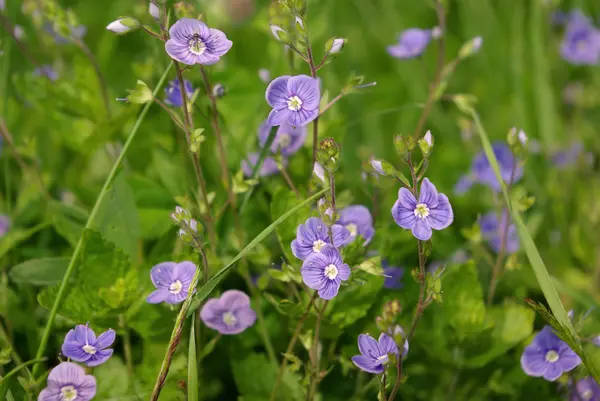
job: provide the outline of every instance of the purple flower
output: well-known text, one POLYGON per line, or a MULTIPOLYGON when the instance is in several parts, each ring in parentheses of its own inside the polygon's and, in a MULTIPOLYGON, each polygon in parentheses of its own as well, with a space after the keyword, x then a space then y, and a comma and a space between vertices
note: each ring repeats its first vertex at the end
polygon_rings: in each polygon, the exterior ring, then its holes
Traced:
MULTIPOLYGON (((305 126, 293 126, 287 123, 283 123, 278 128, 270 149, 273 153, 277 153, 281 152, 282 155, 287 157, 293 155, 301 148, 305 141, 307 132, 305 126)), ((264 147, 269 135, 272 126, 266 121, 261 124, 258 133, 259 142, 261 147, 264 147)))
POLYGON ((147 302, 153 304, 164 302, 171 304, 177 304, 185 300, 188 294, 189 287, 196 272, 196 268, 195 264, 189 261, 185 261, 180 263, 170 262, 159 263, 153 267, 150 273, 151 279, 154 285, 157 289, 147 297, 147 302))
POLYGON ((208 300, 202 308, 200 312, 200 317, 207 326, 225 335, 238 334, 250 327, 256 322, 256 313, 250 306, 250 298, 244 293, 237 290, 228 290, 222 294, 220 298, 213 298, 208 300))
POLYGON ((582 363, 581 359, 575 352, 570 349, 568 345, 555 335, 551 327, 547 325, 535 337, 531 344, 526 347, 521 357, 521 364, 522 368, 527 375, 535 377, 542 377, 549 381, 555 381, 564 373, 572 370, 582 363))
MULTIPOLYGON (((322 220, 311 216, 305 223, 298 226, 296 239, 292 240, 291 247, 292 253, 299 259, 304 260, 311 254, 321 252, 323 247, 327 244, 331 244, 328 228, 322 220)), ((338 224, 331 226, 334 244, 337 247, 343 247, 352 241, 350 232, 344 227, 338 224)))
POLYGON ((345 227, 350 232, 351 240, 353 240, 358 236, 362 236, 365 240, 365 245, 367 245, 372 239, 375 233, 373 225, 373 220, 368 208, 362 205, 352 205, 345 208, 340 211, 340 220, 336 223, 345 227))
MULTIPOLYGON (((165 90, 165 104, 176 107, 182 107, 183 103, 183 98, 182 96, 178 79, 173 79, 175 80, 170 81, 165 90)), ((190 81, 184 80, 184 87, 188 100, 192 97, 194 93, 194 89, 190 81)))
POLYGON ((564 168, 576 164, 581 154, 584 150, 583 143, 579 141, 575 141, 567 150, 555 152, 552 156, 552 161, 555 166, 560 168, 564 168))
POLYGON ((446 228, 453 222, 453 212, 449 201, 446 195, 438 193, 434 185, 426 178, 422 181, 420 189, 419 200, 417 201, 414 195, 407 189, 403 187, 398 191, 398 199, 392 208, 392 215, 396 223, 401 227, 407 229, 411 229, 413 234, 417 239, 425 241, 430 239, 432 235, 432 229, 439 230, 446 228))
POLYGON ((399 355, 398 346, 392 338, 385 333, 381 333, 378 341, 366 333, 358 336, 358 346, 359 350, 362 355, 353 356, 352 359, 353 363, 360 369, 368 373, 379 374, 383 373, 385 364, 389 363, 389 354, 399 355))
POLYGON ((567 61, 576 65, 595 65, 600 63, 600 32, 584 14, 579 9, 570 14, 565 31, 565 35, 561 44, 560 52, 562 57, 567 61))
POLYGON ((592 377, 589 376, 578 381, 575 387, 576 394, 572 394, 570 401, 600 401, 600 387, 592 377))
POLYGON ((320 87, 318 80, 305 75, 292 76, 286 75, 274 79, 267 87, 265 96, 268 104, 273 108, 268 117, 267 121, 270 126, 277 126, 287 123, 294 126, 300 127, 306 125, 315 119, 319 115, 320 87))
MULTIPOLYGON (((460 194, 465 192, 475 183, 487 185, 495 191, 500 193, 501 187, 491 166, 486 155, 483 151, 476 155, 473 161, 470 174, 461 178, 454 189, 455 193, 460 194)), ((509 147, 505 143, 497 142, 492 145, 494 154, 498 162, 498 164, 503 181, 507 183, 512 179, 513 184, 519 181, 523 175, 523 168, 519 164, 509 147)))
POLYGON ((115 331, 110 329, 103 333, 97 338, 94 332, 86 325, 77 325, 75 329, 71 329, 67 334, 61 349, 63 355, 77 362, 82 362, 91 367, 97 366, 107 361, 113 355, 113 349, 107 349, 112 345, 115 340, 115 331))
POLYGON ((200 64, 205 65, 211 65, 217 63, 222 55, 227 53, 232 46, 232 42, 228 39, 222 31, 212 28, 208 28, 206 24, 198 20, 189 18, 182 18, 172 25, 169 31, 170 38, 165 45, 166 52, 174 59, 188 65, 200 64))
MULTIPOLYGON (((279 173, 279 168, 276 160, 270 157, 265 157, 259 170, 257 175, 263 177, 270 176, 279 173)), ((241 164, 243 172, 245 177, 252 177, 252 173, 255 166, 259 158, 259 153, 249 153, 245 161, 244 159, 241 164)), ((286 166, 287 164, 287 159, 283 159, 283 165, 286 166)))
MULTIPOLYGON (((480 217, 479 221, 482 237, 487 241, 494 252, 499 253, 502 243, 503 236, 508 222, 508 216, 505 212, 502 217, 502 221, 499 221, 498 215, 494 212, 490 212, 480 217)), ((515 253, 519 250, 520 246, 518 234, 514 224, 510 223, 506 232, 506 238, 504 246, 505 251, 509 254, 515 253)))
POLYGON ((96 394, 96 379, 91 375, 86 375, 84 368, 74 363, 68 362, 62 362, 51 371, 47 380, 47 387, 42 390, 38 397, 38 401, 88 401, 94 398, 96 394))
POLYGON ((384 288, 391 289, 399 289, 403 287, 403 283, 401 281, 404 274, 404 268, 391 266, 388 264, 387 260, 382 259, 381 263, 385 277, 384 284, 384 288))
POLYGON ((318 252, 311 253, 304 261, 300 271, 304 282, 311 289, 317 290, 320 298, 329 300, 335 297, 338 293, 342 281, 348 280, 351 273, 349 266, 343 262, 341 255, 335 247, 329 244, 325 244, 318 252))
POLYGON ((58 78, 58 73, 49 65, 42 65, 34 70, 34 76, 43 76, 47 78, 51 81, 56 81, 58 78))
POLYGON ((432 37, 432 30, 425 30, 417 28, 411 28, 402 32, 398 38, 398 44, 390 46, 387 49, 389 54, 394 57, 401 59, 407 59, 414 58, 421 55, 425 50, 430 42, 432 37))
POLYGON ((0 237, 2 237, 7 234, 10 229, 11 225, 11 223, 10 218, 6 215, 0 215, 0 237))

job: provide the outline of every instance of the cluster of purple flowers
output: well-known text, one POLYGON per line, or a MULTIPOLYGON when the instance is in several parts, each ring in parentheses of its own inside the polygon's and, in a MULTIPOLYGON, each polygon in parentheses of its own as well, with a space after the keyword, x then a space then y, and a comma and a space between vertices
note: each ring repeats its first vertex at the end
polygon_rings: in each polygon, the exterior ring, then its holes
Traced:
POLYGON ((114 330, 110 329, 97 337, 92 329, 85 325, 78 325, 67 333, 61 349, 64 356, 68 358, 69 362, 62 362, 51 371, 47 380, 47 387, 41 391, 38 397, 38 401, 88 401, 94 398, 96 394, 96 379, 91 375, 87 375, 84 368, 70 361, 82 363, 90 367, 94 367, 104 363, 113 355, 113 349, 109 348, 114 342, 116 335, 114 330))

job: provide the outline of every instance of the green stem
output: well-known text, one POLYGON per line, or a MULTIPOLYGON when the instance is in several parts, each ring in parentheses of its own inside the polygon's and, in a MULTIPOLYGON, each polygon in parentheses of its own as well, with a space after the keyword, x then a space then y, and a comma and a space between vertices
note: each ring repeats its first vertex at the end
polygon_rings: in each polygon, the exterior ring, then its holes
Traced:
MULTIPOLYGON (((75 270, 76 262, 79 256, 83 246, 83 234, 79 239, 71 258, 60 285, 40 342, 35 358, 38 362, 33 366, 33 376, 35 377, 41 367, 39 361, 44 354, 53 325, 61 303, 66 295, 68 283, 75 270)), ((104 198, 108 192, 110 186, 117 174, 128 150, 153 102, 148 102, 144 106, 137 119, 127 140, 124 145, 122 150, 114 164, 104 184, 85 225, 84 231, 92 226, 97 213, 104 198)), ((159 81, 154 91, 153 97, 160 91, 172 66, 169 64, 159 81)))
POLYGON ((1 379, 0 380, 0 384, 4 383, 6 381, 12 376, 16 374, 21 370, 26 367, 30 365, 45 361, 47 359, 45 358, 40 358, 42 359, 37 359, 25 362, 20 364, 10 371, 1 379))
MULTIPOLYGON (((151 397, 151 401, 157 401, 160 395, 161 390, 165 383, 168 372, 170 368, 173 357, 179 343, 188 310, 190 307, 195 292, 194 290, 197 286, 202 271, 201 267, 197 267, 191 283, 189 287, 187 296, 177 316, 165 356, 162 363, 161 368, 155 382, 154 388, 151 397)), ((201 252, 202 263, 205 265, 208 263, 203 249, 201 252)))

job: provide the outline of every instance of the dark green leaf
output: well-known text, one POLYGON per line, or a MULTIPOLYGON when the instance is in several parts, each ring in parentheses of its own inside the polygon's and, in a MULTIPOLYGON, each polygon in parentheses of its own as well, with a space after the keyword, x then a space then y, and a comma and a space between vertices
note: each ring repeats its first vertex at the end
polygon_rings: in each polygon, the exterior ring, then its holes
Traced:
POLYGON ((23 283, 41 286, 53 285, 59 282, 63 277, 69 261, 69 258, 63 257, 53 257, 47 258, 33 259, 12 267, 9 273, 11 279, 18 283, 23 283))

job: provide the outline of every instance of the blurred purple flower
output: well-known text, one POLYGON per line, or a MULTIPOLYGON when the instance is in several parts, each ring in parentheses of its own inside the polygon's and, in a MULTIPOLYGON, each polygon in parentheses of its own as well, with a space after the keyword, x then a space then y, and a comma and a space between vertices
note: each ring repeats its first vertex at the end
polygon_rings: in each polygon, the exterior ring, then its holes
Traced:
MULTIPOLYGON (((488 243, 495 253, 499 253, 501 247, 506 225, 508 222, 508 213, 503 213, 501 222, 497 213, 490 212, 480 217, 479 223, 482 236, 488 243)), ((515 253, 519 250, 520 246, 518 234, 515 225, 511 222, 508 227, 506 234, 505 251, 509 254, 515 253)))
POLYGON ((299 127, 306 125, 315 119, 319 115, 320 87, 318 80, 305 75, 292 76, 286 75, 274 79, 267 87, 265 96, 268 103, 273 108, 268 117, 268 124, 272 126, 279 126, 286 122, 291 125, 299 127))
POLYGON ((379 374, 383 373, 385 365, 389 362, 389 358, 388 354, 393 354, 398 355, 399 353, 398 347, 394 340, 388 335, 382 332, 378 341, 366 333, 358 336, 358 346, 359 350, 362 355, 353 356, 352 359, 353 363, 360 369, 368 373, 379 374))
POLYGON ((575 141, 566 151, 559 151, 553 154, 551 158, 554 165, 559 168, 563 168, 571 166, 576 164, 581 154, 584 150, 583 143, 579 141, 575 141))
POLYGON ((383 259, 382 258, 381 263, 383 270, 384 275, 390 277, 385 277, 384 284, 384 288, 391 289, 399 289, 403 287, 403 283, 401 281, 403 277, 404 273, 404 268, 400 267, 390 266, 387 260, 383 259))
MULTIPOLYGON (((296 239, 292 240, 291 247, 292 253, 299 259, 304 260, 312 254, 321 252, 323 247, 327 244, 331 244, 328 228, 322 220, 311 216, 305 223, 298 225, 296 239)), ((338 224, 334 224, 331 228, 335 247, 342 247, 350 243, 352 240, 350 232, 344 227, 338 224)))
POLYGON ((189 261, 184 261, 180 263, 170 262, 159 263, 153 267, 150 274, 152 282, 157 289, 147 297, 147 302, 153 304, 164 302, 171 304, 177 304, 183 301, 187 297, 189 288, 192 282, 193 277, 196 271, 196 265, 189 261))
POLYGON ((64 44, 69 43, 73 41, 73 39, 80 40, 87 34, 87 27, 83 25, 75 26, 69 26, 70 36, 66 37, 58 33, 54 28, 53 24, 47 22, 44 26, 44 30, 50 34, 54 39, 57 44, 64 44))
POLYGON ((11 227, 11 223, 10 218, 6 215, 0 215, 0 237, 2 237, 6 235, 7 234, 11 227))
POLYGON ((204 65, 211 65, 217 63, 223 55, 227 53, 232 46, 232 43, 221 30, 210 28, 204 23, 198 20, 189 18, 182 18, 172 25, 169 30, 170 38, 165 45, 165 49, 170 57, 182 63, 189 65, 199 64, 204 65))
POLYGON ((63 355, 77 362, 81 362, 91 367, 97 366, 107 361, 113 355, 113 349, 107 349, 115 342, 115 330, 109 329, 96 338, 95 332, 86 325, 78 325, 67 333, 61 350, 63 355))
POLYGON ((561 56, 567 61, 576 65, 595 65, 600 63, 600 30, 594 27, 590 19, 579 10, 576 10, 570 13, 564 35, 560 50, 561 56))
MULTIPOLYGON (((295 127, 287 123, 283 123, 278 128, 274 139, 270 148, 271 152, 276 153, 281 152, 282 155, 287 157, 296 153, 303 145, 305 143, 307 131, 305 126, 299 127, 295 127)), ((264 147, 269 135, 272 126, 266 121, 261 124, 259 128, 258 135, 260 146, 264 147)))
POLYGON ((432 30, 425 30, 417 28, 410 28, 401 33, 398 38, 398 44, 388 46, 387 50, 390 55, 396 58, 403 59, 407 59, 414 58, 421 55, 425 50, 430 42, 432 37, 432 30))
POLYGON ((425 241, 430 239, 432 235, 432 229, 439 230, 446 228, 453 222, 453 211, 447 196, 443 194, 439 194, 434 185, 426 178, 422 181, 420 189, 419 200, 417 201, 414 195, 408 189, 401 187, 398 193, 398 199, 392 209, 392 215, 395 221, 400 227, 411 230, 413 234, 417 239, 425 241))
POLYGON ((329 244, 325 244, 318 252, 311 253, 304 261, 300 271, 304 282, 310 289, 317 290, 320 298, 329 300, 335 297, 338 293, 342 281, 348 280, 351 273, 349 266, 343 262, 341 255, 335 247, 329 244))
POLYGON ((521 357, 521 367, 527 375, 535 377, 542 377, 549 381, 555 381, 561 376, 563 372, 569 372, 582 363, 581 359, 573 350, 552 331, 552 327, 547 325, 535 337, 531 344, 526 347, 521 357))
POLYGON ((600 386, 596 382, 593 377, 589 376, 580 380, 576 383, 575 388, 576 393, 571 395, 570 401, 600 401, 600 386))
POLYGON ((260 68, 258 71, 258 75, 260 79, 263 83, 268 83, 271 81, 271 77, 270 72, 268 69, 264 68, 260 68))
MULTIPOLYGON (((270 157, 265 157, 259 170, 256 176, 264 177, 273 175, 279 173, 279 168, 276 160, 270 157)), ((246 178, 252 177, 252 173, 255 166, 259 158, 259 153, 249 153, 245 161, 244 159, 241 164, 244 175, 246 178)), ((284 158, 282 162, 285 167, 287 164, 287 159, 284 158)))
POLYGON ((362 236, 365 240, 365 245, 367 245, 373 238, 375 231, 373 225, 373 219, 368 208, 362 205, 350 205, 340 211, 340 218, 337 223, 345 227, 350 232, 351 240, 353 240, 358 236, 362 236))
POLYGON ((58 78, 58 73, 54 70, 52 66, 48 65, 41 65, 41 66, 35 69, 34 72, 34 76, 43 76, 47 78, 51 81, 56 81, 58 78))
MULTIPOLYGON (((165 103, 170 106, 178 107, 182 107, 183 103, 183 99, 178 79, 173 79, 175 80, 170 81, 165 89, 165 103)), ((190 81, 184 80, 184 88, 188 99, 191 99, 194 93, 194 89, 190 81)))
MULTIPOLYGON (((484 152, 482 151, 476 155, 473 161, 469 175, 461 177, 455 187, 454 192, 458 194, 464 193, 475 183, 483 184, 488 186, 498 193, 502 189, 491 166, 484 152)), ((495 142, 492 146, 494 154, 498 162, 502 179, 507 183, 510 181, 514 168, 513 184, 519 181, 523 175, 523 169, 516 160, 511 150, 506 144, 499 142, 495 142)))
POLYGON ((239 334, 254 324, 256 320, 256 313, 250 306, 250 299, 245 293, 237 290, 228 290, 223 293, 220 298, 213 298, 208 300, 202 308, 200 312, 200 317, 206 326, 215 330, 222 334, 227 335, 239 334))
POLYGON ((75 363, 67 362, 62 362, 51 371, 47 380, 47 387, 41 391, 38 397, 38 401, 88 401, 94 398, 96 394, 96 379, 91 375, 86 375, 85 369, 75 363))

